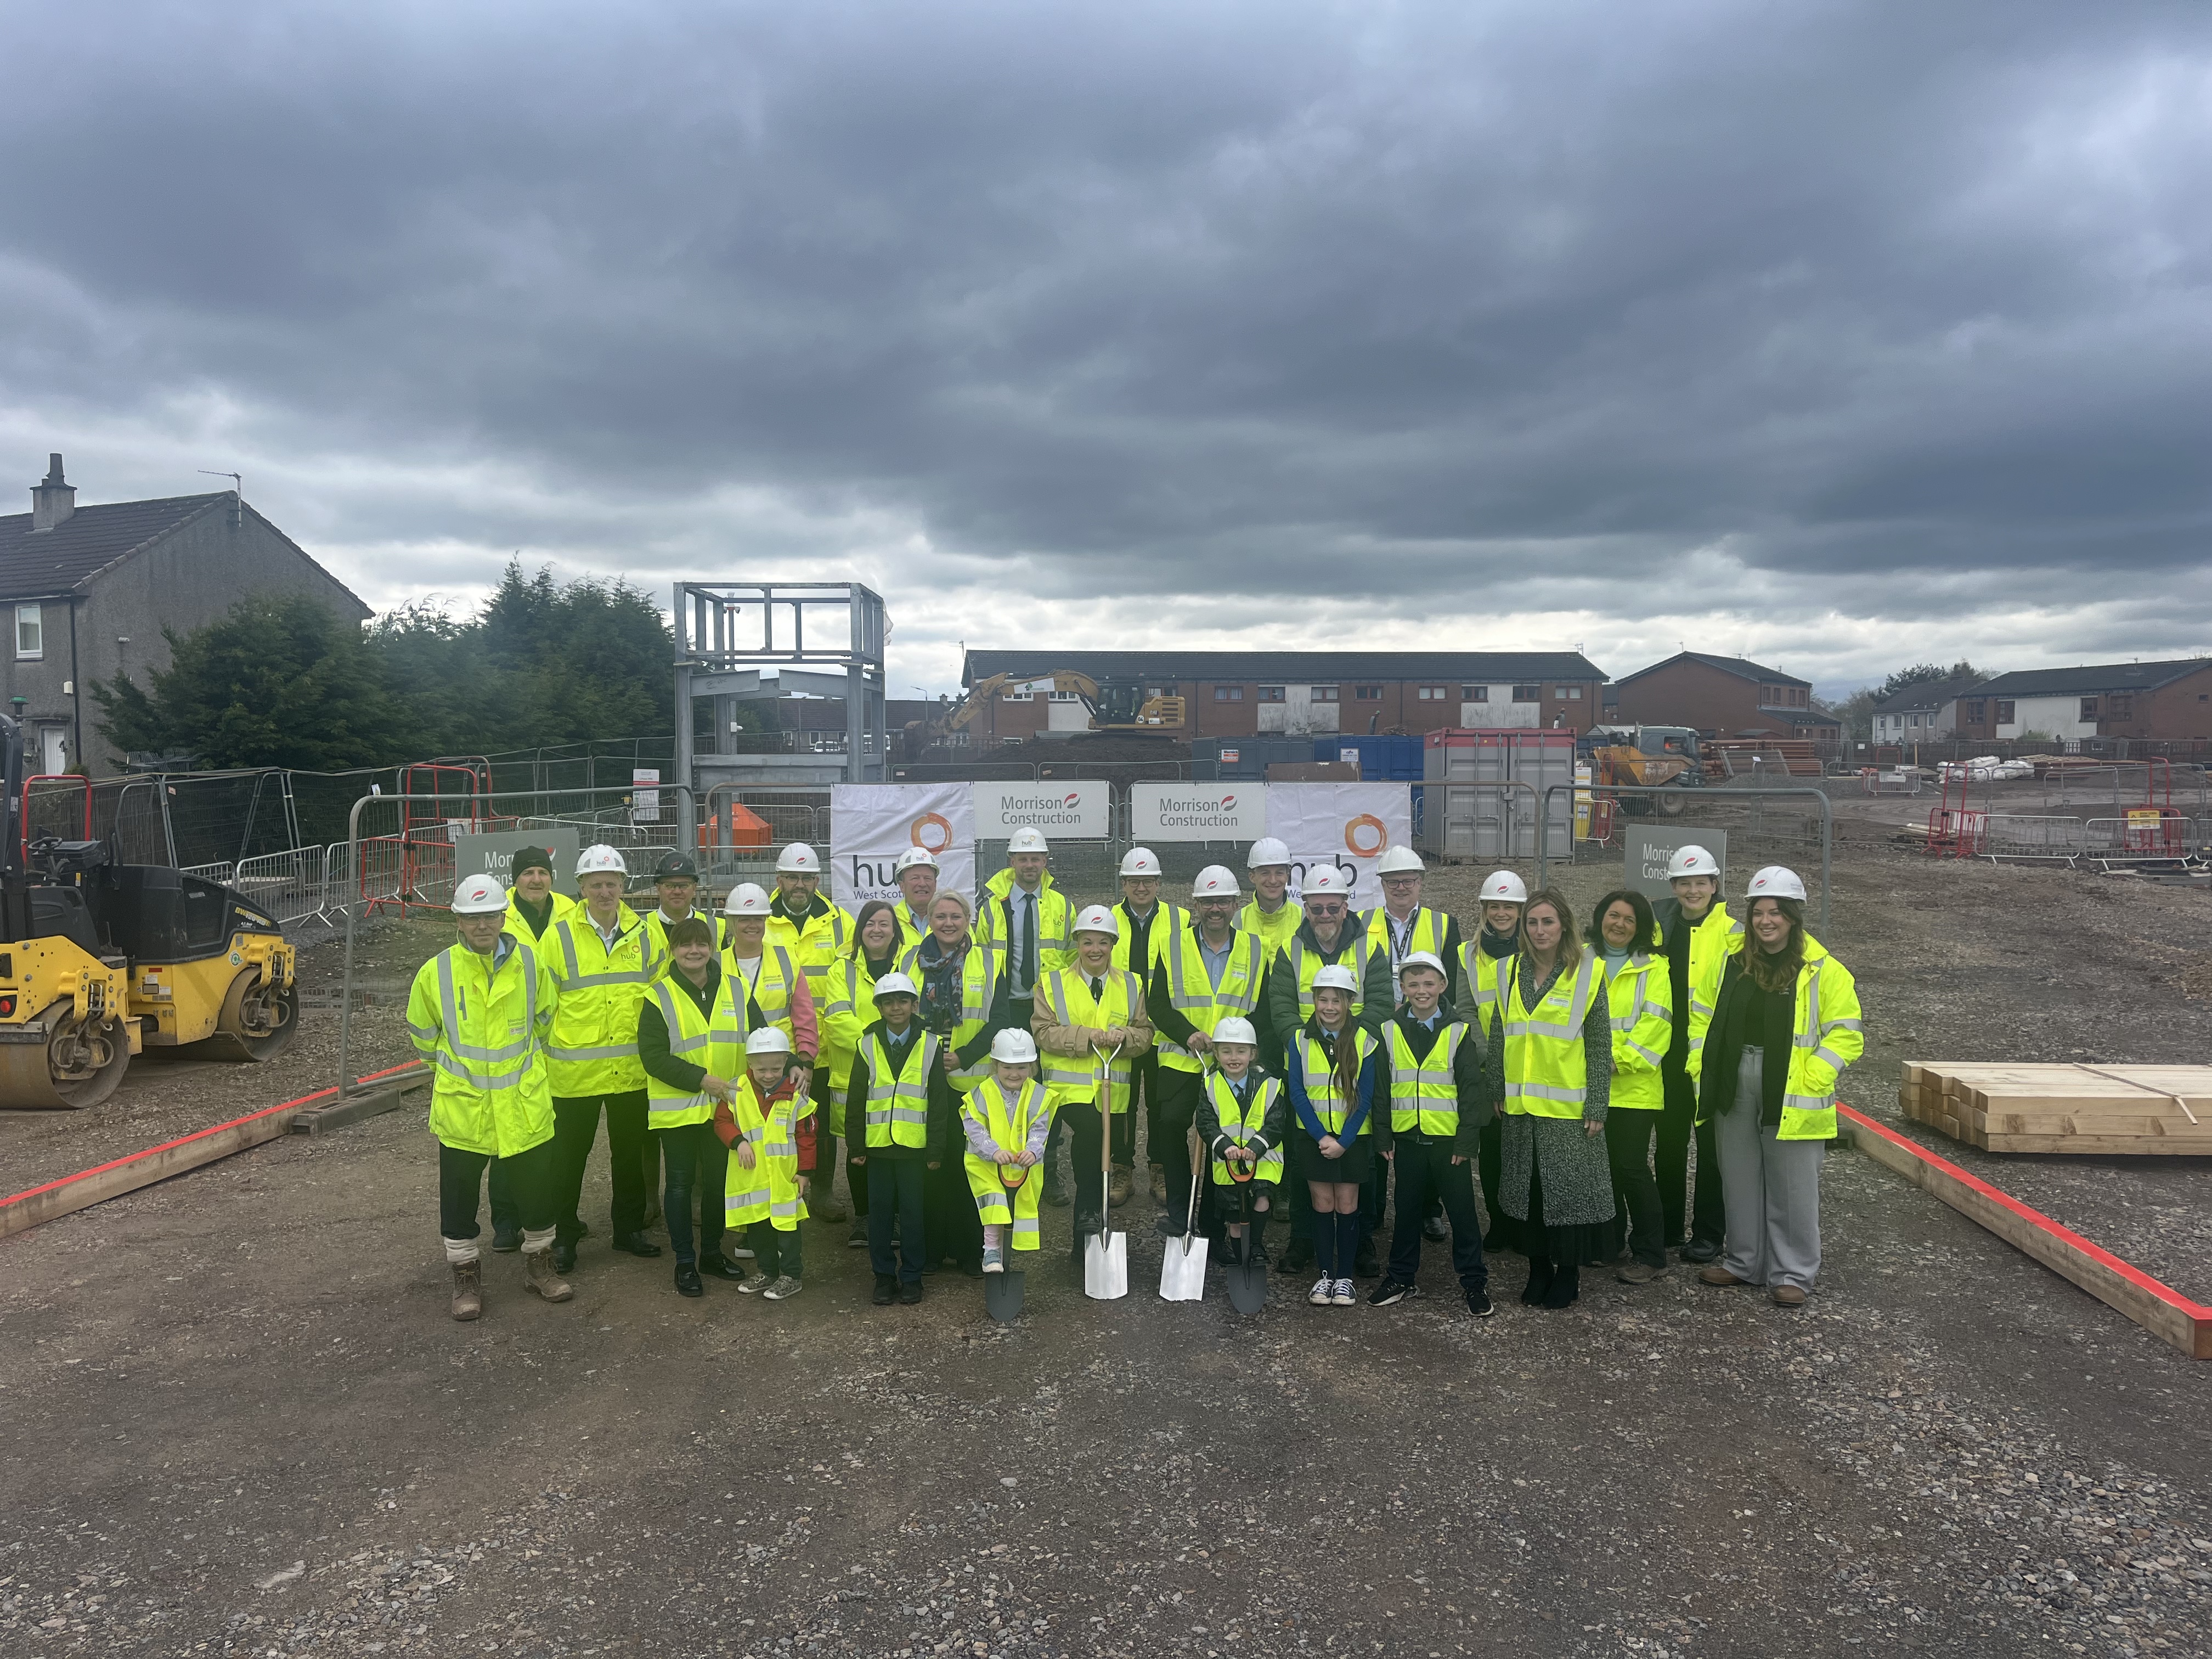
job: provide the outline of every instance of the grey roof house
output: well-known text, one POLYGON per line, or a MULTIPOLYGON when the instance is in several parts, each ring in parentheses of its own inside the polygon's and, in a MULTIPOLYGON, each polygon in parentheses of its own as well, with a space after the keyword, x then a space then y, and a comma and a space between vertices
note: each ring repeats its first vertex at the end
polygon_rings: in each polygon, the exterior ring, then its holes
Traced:
POLYGON ((45 481, 32 487, 33 511, 0 517, 0 604, 13 620, 9 648, 1 654, 9 708, 35 735, 33 765, 49 774, 76 769, 104 776, 123 767, 94 728, 100 711, 90 685, 125 672, 143 684, 149 672, 168 665, 164 625, 182 635, 221 617, 241 598, 255 592, 306 592, 320 599, 342 618, 358 623, 371 616, 370 607, 234 491, 78 507, 56 453, 45 481))

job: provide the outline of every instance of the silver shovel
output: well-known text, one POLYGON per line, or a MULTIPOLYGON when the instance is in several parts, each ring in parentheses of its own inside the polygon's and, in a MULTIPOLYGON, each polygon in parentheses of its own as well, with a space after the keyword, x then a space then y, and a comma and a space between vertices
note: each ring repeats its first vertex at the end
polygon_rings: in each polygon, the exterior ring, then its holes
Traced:
POLYGON ((1126 1233, 1111 1231, 1110 1202, 1111 1165, 1110 1068, 1121 1049, 1121 1044, 1105 1054, 1094 1044, 1091 1049, 1099 1066, 1098 1108, 1102 1119, 1102 1184, 1099 1193, 1101 1206, 1098 1231, 1085 1237, 1084 1263, 1084 1288, 1087 1297, 1108 1300, 1125 1297, 1128 1290, 1126 1233))
POLYGON ((1185 1232, 1179 1239, 1169 1238, 1164 1250, 1160 1296, 1168 1301, 1202 1301, 1209 1240, 1195 1233, 1197 1192, 1204 1149, 1198 1142, 1194 1129, 1190 1133, 1193 1175, 1185 1232))

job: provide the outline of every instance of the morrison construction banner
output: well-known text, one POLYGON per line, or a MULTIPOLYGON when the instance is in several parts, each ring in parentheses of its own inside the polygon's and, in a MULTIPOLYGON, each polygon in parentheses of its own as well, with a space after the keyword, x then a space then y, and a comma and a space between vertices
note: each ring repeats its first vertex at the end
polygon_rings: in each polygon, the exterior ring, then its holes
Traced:
POLYGON ((842 785, 832 789, 831 896, 833 902, 854 910, 870 898, 899 896, 894 867, 899 854, 915 846, 933 853, 939 866, 939 886, 973 896, 975 890, 974 786, 963 782, 937 785, 842 785))
POLYGON ((1382 896, 1374 865, 1389 845, 1412 845, 1410 788, 1403 783, 1293 783, 1265 785, 1267 833, 1285 842, 1292 860, 1292 892, 1302 892, 1307 870, 1322 863, 1334 864, 1353 881, 1352 908, 1364 910, 1380 906, 1382 896))
POLYGON ((1004 841, 1022 826, 1036 827, 1050 841, 1060 837, 1105 840, 1109 833, 1109 785, 1102 779, 1066 782, 975 782, 970 786, 976 836, 985 842, 1004 841))

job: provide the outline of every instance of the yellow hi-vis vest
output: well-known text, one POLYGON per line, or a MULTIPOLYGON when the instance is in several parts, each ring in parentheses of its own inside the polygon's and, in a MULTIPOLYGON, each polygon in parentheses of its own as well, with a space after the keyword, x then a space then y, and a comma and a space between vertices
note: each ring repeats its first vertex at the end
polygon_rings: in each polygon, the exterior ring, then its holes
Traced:
MULTIPOLYGON (((507 919, 504 930, 524 943, 537 944, 544 936, 532 932, 531 924, 522 912, 520 892, 511 890, 508 894, 507 919)), ((550 908, 546 928, 548 933, 560 921, 584 908, 580 901, 552 890, 548 895, 550 908)))
MULTIPOLYGON (((668 929, 674 926, 657 906, 644 914, 650 965, 655 973, 672 971, 672 957, 668 941, 668 929)), ((688 914, 688 917, 700 919, 714 930, 719 941, 721 931, 718 919, 711 911, 695 906, 688 914)))
MULTIPOLYGON (((1176 935, 1164 959, 1169 978, 1170 1005, 1194 1028, 1210 1036, 1221 1020, 1235 1014, 1249 1017, 1257 1008, 1264 987, 1264 960, 1260 939, 1248 933, 1232 932, 1226 963, 1218 987, 1210 979, 1196 922, 1176 935)), ((1177 1070, 1195 1073, 1204 1069, 1199 1057, 1163 1035, 1158 1045, 1161 1065, 1177 1070)))
POLYGON ((766 1103, 749 1073, 738 1083, 731 1110, 742 1139, 752 1143, 755 1154, 754 1168, 747 1171, 739 1163, 732 1146, 726 1175, 725 1224, 734 1227, 766 1218, 776 1231, 794 1231, 808 1212, 801 1194, 796 1121, 811 1108, 803 1095, 766 1103))
MULTIPOLYGON (((1036 1251, 1041 1244, 1038 1211, 1044 1166, 1042 1161, 1024 1170, 986 1160, 969 1149, 963 1158, 981 1221, 986 1224, 1011 1224, 1012 1249, 1036 1251), (1001 1173, 1023 1176, 1018 1185, 1009 1189, 1001 1173)), ((994 1074, 980 1081, 966 1097, 961 1109, 964 1122, 975 1126, 996 1147, 1017 1153, 1025 1149, 1036 1122, 1052 1113, 1047 1090, 1034 1079, 1024 1080, 1014 1099, 1009 1100, 994 1074)))
MULTIPOLYGON (((1249 1107, 1239 1106, 1234 1090, 1216 1067, 1207 1069, 1204 1084, 1224 1136, 1241 1146, 1256 1138, 1283 1090, 1281 1079, 1271 1076, 1260 1079, 1251 1091, 1249 1107)), ((1280 1183, 1285 1157, 1279 1143, 1264 1151, 1253 1166, 1252 1180, 1257 1182, 1280 1183)), ((1237 1183, 1225 1158, 1217 1157, 1212 1160, 1211 1176, 1214 1184, 1232 1187, 1237 1183)))
POLYGON ((1672 1042, 1672 1012, 1665 999, 1670 994, 1667 960, 1638 951, 1607 978, 1607 1000, 1611 1026, 1613 1073, 1610 1091, 1611 1107, 1656 1110, 1664 1109, 1664 1091, 1660 1066, 1672 1042))
POLYGON ((609 947, 581 905, 550 926, 538 948, 555 979, 559 1000, 547 1045, 551 1091, 558 1097, 582 1097, 635 1091, 646 1087, 646 1075, 638 1057, 637 1017, 653 972, 645 927, 626 907, 619 913, 617 942, 609 947))
POLYGON ((1841 1072, 1863 1054, 1863 1012, 1852 974, 1808 933, 1805 939, 1805 958, 1796 985, 1792 1042, 1778 1138, 1783 1139, 1830 1139, 1837 1133, 1836 1091, 1841 1072))
POLYGON ((1286 895, 1283 902, 1272 915, 1260 910, 1256 896, 1247 900, 1235 921, 1237 931, 1253 933, 1261 942, 1264 960, 1271 963, 1290 944, 1305 919, 1300 902, 1286 895))
POLYGON ((902 1053, 909 1071, 895 1066, 879 1034, 871 1031, 863 1037, 858 1052, 868 1068, 869 1082, 863 1146, 870 1147, 896 1146, 921 1149, 927 1146, 930 1079, 943 1043, 937 1035, 923 1031, 906 1044, 902 1053))
MULTIPOLYGON (((1036 897, 1037 961, 1034 967, 1034 982, 1040 984, 1047 973, 1067 966, 1073 959, 1072 929, 1075 911, 1048 872, 1042 878, 1036 897)), ((977 939, 992 943, 998 950, 1003 967, 1011 965, 1016 941, 1002 931, 1017 926, 1011 914, 1015 877, 1010 866, 1000 870, 987 882, 978 906, 974 931, 977 939)))
POLYGON ((749 1021, 749 1029, 763 1029, 773 1024, 781 1028, 796 1048, 796 1034, 792 1018, 793 991, 803 975, 791 953, 781 946, 763 944, 756 977, 749 982, 739 969, 732 949, 726 944, 720 953, 720 966, 725 980, 733 981, 759 1014, 758 1022, 749 1021))
POLYGON ((1392 963, 1394 979, 1403 955, 1425 951, 1437 957, 1440 963, 1445 961, 1445 939, 1449 921, 1443 914, 1430 907, 1418 904, 1412 915, 1406 951, 1402 953, 1395 948, 1395 933, 1386 906, 1379 906, 1370 915, 1367 933, 1369 948, 1384 951, 1392 963))
MULTIPOLYGON (((746 1012, 742 998, 742 984, 726 974, 718 980, 711 1018, 702 1012, 687 988, 676 983, 678 973, 658 976, 648 993, 665 1023, 671 1054, 732 1082, 745 1075, 746 1012)), ((666 1128, 710 1121, 714 1114, 714 1098, 704 1092, 686 1093, 648 1074, 647 1084, 649 1127, 666 1128)))
POLYGON ((1448 1016, 1425 1058, 1417 1059, 1400 1024, 1395 1018, 1384 1027, 1390 1078, 1391 1118, 1393 1131, 1447 1138, 1457 1134, 1460 1115, 1453 1070, 1455 1058, 1469 1029, 1465 1022, 1448 1016))
POLYGON ((1586 1098, 1587 1067, 1583 1027, 1594 999, 1602 987, 1595 953, 1585 951, 1572 973, 1561 973, 1533 1008, 1528 1006, 1518 975, 1522 957, 1513 957, 1501 998, 1504 1027, 1506 1113, 1563 1119, 1580 1118, 1586 1098))
POLYGON ((506 1158, 546 1142, 553 1133, 551 1093, 542 1048, 557 996, 549 971, 534 945, 517 941, 495 972, 490 958, 457 943, 421 966, 410 988, 405 1022, 413 1045, 434 1070, 429 1127, 438 1141, 460 1151, 506 1158))
POLYGON ((818 1012, 827 993, 827 979, 849 941, 854 921, 845 910, 823 898, 820 902, 829 905, 828 915, 810 913, 801 924, 772 909, 764 932, 765 941, 787 951, 805 975, 818 1012))
POLYGON ((1146 937, 1146 960, 1134 963, 1129 960, 1135 931, 1126 899, 1113 906, 1120 924, 1110 959, 1113 966, 1136 972, 1140 980, 1148 981, 1152 968, 1163 958, 1169 946, 1191 923, 1188 910, 1164 900, 1156 901, 1146 937))
MULTIPOLYGON (((1092 998, 1088 976, 1079 966, 1054 971, 1041 982, 1036 995, 1050 1009, 1055 1024, 1105 1030, 1127 1026, 1141 996, 1141 984, 1130 971, 1109 967, 1102 975, 1103 996, 1092 998)), ((1087 1052, 1079 1055, 1060 1054, 1040 1048, 1041 1070, 1055 1112, 1068 1101, 1096 1101, 1098 1092, 1098 1058, 1087 1052)), ((1107 1071, 1114 1111, 1125 1112, 1130 1108, 1128 1088, 1133 1068, 1131 1058, 1125 1054, 1107 1071)))
POLYGON ((1691 937, 1688 968, 1689 1013, 1686 1029, 1687 1049, 1684 1060, 1685 1072, 1693 1081, 1700 1078, 1705 1039, 1717 1004, 1720 986, 1728 958, 1745 948, 1744 922, 1732 920, 1724 902, 1717 900, 1691 937))
MULTIPOLYGON (((1331 1136, 1341 1139, 1344 1127, 1357 1102, 1357 1079, 1377 1046, 1372 1035, 1364 1028, 1348 1024, 1346 1033, 1354 1039, 1358 1064, 1353 1068, 1354 1092, 1347 1093, 1339 1082, 1327 1051, 1318 1038, 1302 1030, 1290 1048, 1291 1058, 1301 1066, 1305 1093, 1316 1115, 1331 1136)), ((1362 1123, 1355 1140, 1370 1133, 1372 1113, 1362 1123)), ((1340 1046, 1346 1037, 1340 1036, 1336 1040, 1340 1046)))
MULTIPOLYGON (((1370 933, 1355 929, 1355 919, 1348 917, 1340 935, 1340 945, 1333 965, 1348 966, 1360 988, 1352 994, 1350 1013, 1356 1020, 1363 1012, 1366 968, 1371 951, 1376 948, 1370 933)), ((1321 968, 1333 964, 1317 951, 1308 951, 1302 937, 1294 937, 1285 951, 1297 979, 1299 1024, 1313 1017, 1313 982, 1321 968)))
MULTIPOLYGON (((955 1089, 965 1093, 990 1073, 993 1063, 987 1053, 964 1068, 955 1052, 975 1037, 989 1020, 1003 959, 989 942, 973 938, 962 963, 962 998, 959 1018, 945 1040, 948 1076, 955 1089)), ((920 940, 902 953, 898 969, 921 988, 927 975, 919 960, 920 940)))
POLYGON ((1462 958, 1467 996, 1472 1000, 1474 1018, 1490 1041, 1497 1039, 1499 999, 1509 964, 1514 960, 1514 957, 1493 957, 1482 950, 1479 933, 1476 939, 1462 944, 1462 958))
POLYGON ((863 954, 842 957, 830 965, 822 981, 811 986, 817 1024, 818 1065, 827 1065, 831 1090, 827 1125, 833 1134, 845 1134, 845 1094, 860 1035, 878 1017, 873 1000, 874 980, 863 954))

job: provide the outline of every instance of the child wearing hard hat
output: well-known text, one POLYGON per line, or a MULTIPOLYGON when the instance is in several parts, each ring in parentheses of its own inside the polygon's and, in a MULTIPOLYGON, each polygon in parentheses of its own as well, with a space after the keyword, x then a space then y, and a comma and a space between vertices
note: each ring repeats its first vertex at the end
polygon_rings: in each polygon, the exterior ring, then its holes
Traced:
POLYGON ((1031 1253, 1040 1247, 1041 1165, 1053 1115, 1048 1091, 1035 1078, 1038 1050, 1029 1031, 1008 1030, 1000 1031, 992 1044, 993 1073, 966 1094, 960 1109, 967 1147, 964 1164, 983 1231, 982 1271, 988 1274, 1006 1270, 1007 1249, 1031 1253))
MULTIPOLYGON (((1475 938, 1462 945, 1458 987, 1458 1012, 1482 1037, 1486 1048, 1499 1039, 1498 1006, 1500 989, 1518 947, 1521 916, 1528 900, 1528 890, 1521 876, 1501 869, 1486 876, 1479 892, 1481 922, 1475 938)), ((1490 1229, 1482 1242, 1486 1249, 1493 1252, 1522 1248, 1519 1224, 1504 1210, 1500 1200, 1502 1169, 1502 1117, 1495 1114, 1482 1126, 1478 1140, 1477 1170, 1490 1229)))
POLYGON ((1239 1218, 1225 1222, 1231 1265, 1265 1265, 1264 1231, 1283 1179, 1289 1110, 1281 1080, 1259 1067, 1257 1032, 1249 1020, 1232 1015, 1221 1020, 1213 1031, 1213 1066, 1206 1074, 1196 1122, 1200 1140, 1212 1152, 1210 1170, 1217 1215, 1239 1218))
POLYGON ((1361 1188, 1371 1175, 1376 1140, 1372 1121, 1390 1110, 1390 1079, 1377 1062, 1378 1044, 1352 1011, 1359 982, 1348 965, 1331 964, 1321 968, 1310 981, 1313 1012, 1286 1046, 1285 1083, 1295 1121, 1293 1165, 1309 1188, 1316 1259, 1322 1273, 1307 1298, 1315 1305, 1352 1306, 1355 1255, 1362 1240, 1361 1188))
MULTIPOLYGON (((814 848, 804 842, 793 842, 782 848, 776 866, 776 893, 771 900, 763 941, 787 951, 806 977, 811 1003, 817 1013, 829 1003, 830 970, 847 948, 854 919, 820 893, 821 862, 814 848)), ((811 1217, 832 1224, 847 1220, 848 1210, 834 1195, 837 1137, 830 1126, 832 1078, 828 1066, 816 1066, 810 1085, 817 1109, 815 1156, 808 1202, 811 1217)))
MULTIPOLYGON (((1164 951, 1190 923, 1185 908, 1158 896, 1163 873, 1158 856, 1149 848, 1133 846, 1122 860, 1118 872, 1122 897, 1113 908, 1118 929, 1112 957, 1113 965, 1133 971, 1146 984, 1164 951)), ((1156 1201, 1164 1198, 1165 1166, 1160 1158, 1158 1060, 1156 1050, 1149 1046, 1133 1061, 1130 1089, 1131 1109, 1115 1115, 1110 1206, 1118 1209, 1131 1200, 1135 1190, 1136 1100, 1142 1098, 1148 1159, 1152 1164, 1151 1183, 1156 1201)))
POLYGON ((945 1041, 921 1024, 919 989, 907 975, 889 969, 873 981, 870 994, 878 1018, 863 1030, 851 1058, 845 1107, 853 1162, 866 1172, 867 1241, 874 1278, 873 1305, 921 1302, 926 1267, 927 1173, 941 1168, 959 1104, 946 1070, 945 1041))
POLYGON ((451 905, 459 939, 422 965, 410 988, 405 1020, 411 1042, 433 1071, 429 1129, 440 1144, 440 1230, 452 1276, 452 1316, 472 1322, 482 1311, 478 1210, 487 1164, 504 1164, 522 1222, 522 1251, 528 1285, 545 1301, 567 1302, 574 1292, 552 1267, 555 1231, 554 1113, 544 1048, 556 1003, 552 977, 535 947, 507 931, 508 894, 495 877, 476 874, 458 883, 451 905))
POLYGON ((1085 1237, 1102 1230, 1107 1210, 1106 1139, 1129 1114, 1135 1060, 1150 1051, 1152 1031, 1146 1013, 1144 988, 1137 974, 1113 964, 1120 930, 1115 910, 1095 904, 1080 912, 1074 923, 1076 959, 1070 966, 1049 972, 1038 988, 1031 1025, 1056 1123, 1064 1123, 1072 1139, 1076 1196, 1072 1239, 1075 1260, 1080 1263, 1085 1237))
POLYGON ((806 1211, 800 1188, 799 1135, 813 1109, 800 1073, 793 1066, 790 1038, 780 1026, 754 1029, 745 1039, 745 1076, 728 1101, 717 1102, 713 1120, 716 1133, 730 1151, 726 1207, 728 1224, 744 1226, 758 1268, 738 1287, 775 1302, 798 1295, 802 1286, 802 1248, 799 1224, 806 1211))

